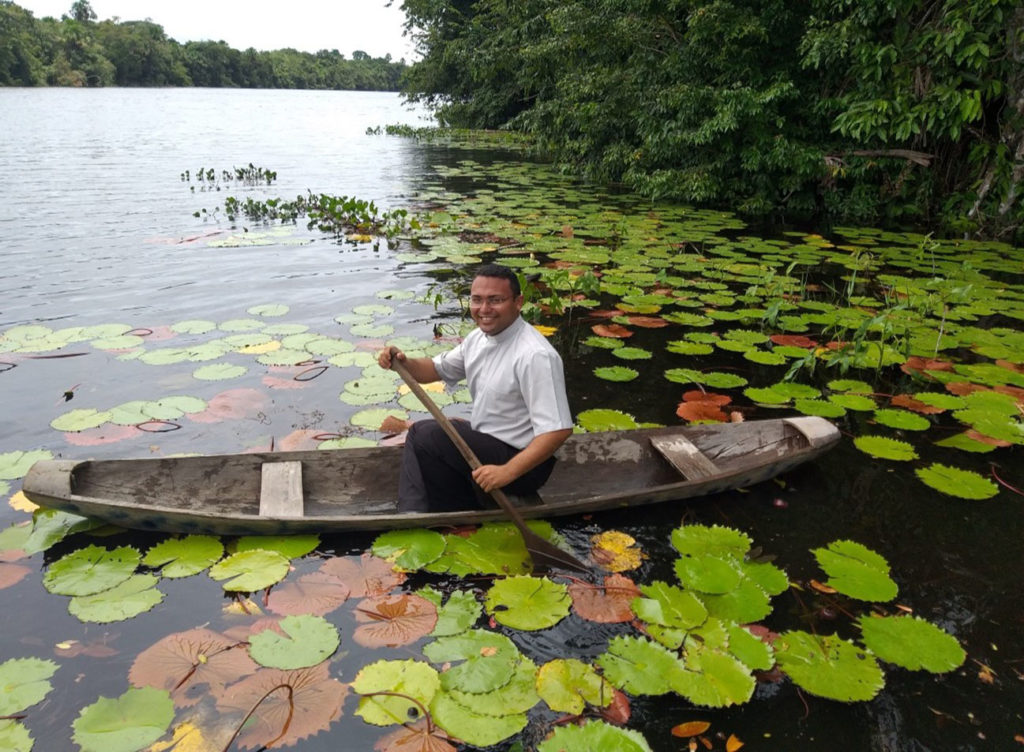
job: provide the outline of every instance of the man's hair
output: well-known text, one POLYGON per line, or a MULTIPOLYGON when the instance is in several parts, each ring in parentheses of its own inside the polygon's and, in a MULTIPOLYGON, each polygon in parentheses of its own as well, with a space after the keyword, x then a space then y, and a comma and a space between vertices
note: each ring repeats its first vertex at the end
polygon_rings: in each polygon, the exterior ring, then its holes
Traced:
POLYGON ((512 269, 506 266, 495 264, 488 264, 480 267, 475 272, 474 277, 485 277, 505 279, 509 282, 512 293, 514 297, 519 297, 522 293, 518 277, 512 269))

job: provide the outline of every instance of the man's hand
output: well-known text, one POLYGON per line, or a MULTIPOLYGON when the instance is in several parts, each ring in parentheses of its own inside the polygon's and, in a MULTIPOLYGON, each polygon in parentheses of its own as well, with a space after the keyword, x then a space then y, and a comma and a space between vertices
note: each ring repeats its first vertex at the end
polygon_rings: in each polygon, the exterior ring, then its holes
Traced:
MULTIPOLYGON (((377 362, 380 367, 385 370, 390 370, 392 365, 392 355, 391 348, 389 347, 379 351, 377 362)), ((402 362, 406 360, 405 354, 399 350, 395 350, 394 358, 402 362)))
POLYGON ((502 488, 513 482, 518 476, 506 465, 482 465, 472 472, 473 479, 482 490, 488 493, 496 489, 502 488))

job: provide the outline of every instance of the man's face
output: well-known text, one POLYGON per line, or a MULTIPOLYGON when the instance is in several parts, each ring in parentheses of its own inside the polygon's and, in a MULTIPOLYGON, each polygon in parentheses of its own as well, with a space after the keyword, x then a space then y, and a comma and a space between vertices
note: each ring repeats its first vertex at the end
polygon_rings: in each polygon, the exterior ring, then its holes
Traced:
POLYGON ((478 276, 473 281, 471 286, 470 309, 471 316, 481 331, 488 335, 496 335, 512 324, 518 317, 523 304, 522 294, 514 298, 509 280, 494 277, 478 276))

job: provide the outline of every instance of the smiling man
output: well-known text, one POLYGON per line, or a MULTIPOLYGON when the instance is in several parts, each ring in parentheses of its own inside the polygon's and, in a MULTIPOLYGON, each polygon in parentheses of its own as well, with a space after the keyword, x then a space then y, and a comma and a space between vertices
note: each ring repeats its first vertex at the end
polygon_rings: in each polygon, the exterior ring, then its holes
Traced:
MULTIPOLYGON (((438 511, 480 507, 476 486, 486 492, 499 488, 516 495, 535 492, 548 479, 555 462, 554 453, 571 434, 573 425, 565 389, 563 366, 560 356, 540 333, 519 316, 524 300, 517 277, 508 267, 487 264, 476 272, 470 291, 470 313, 477 326, 456 348, 433 358, 408 358, 399 351, 395 355, 418 382, 427 383, 441 379, 452 385, 466 378, 473 402, 470 424, 458 420, 453 424, 483 464, 473 472, 436 420, 423 420, 412 425, 407 436, 399 484, 399 508, 403 511, 438 511)), ((390 349, 383 350, 377 359, 382 368, 391 369, 390 349)))

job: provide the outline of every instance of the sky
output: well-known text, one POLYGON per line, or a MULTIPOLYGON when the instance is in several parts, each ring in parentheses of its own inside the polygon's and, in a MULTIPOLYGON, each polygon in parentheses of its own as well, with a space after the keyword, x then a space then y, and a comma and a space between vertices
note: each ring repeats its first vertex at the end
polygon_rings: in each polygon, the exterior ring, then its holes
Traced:
MULTIPOLYGON (((99 21, 116 18, 121 21, 149 20, 162 26, 167 36, 181 43, 206 40, 223 41, 235 49, 275 50, 289 47, 308 52, 335 48, 350 59, 354 50, 361 50, 375 58, 390 54, 394 60, 415 58, 410 38, 402 36, 404 15, 400 9, 401 0, 395 0, 389 9, 384 0, 88 0, 99 21)), ((15 0, 16 4, 32 12, 36 18, 51 16, 57 18, 69 13, 74 0, 15 0)))

